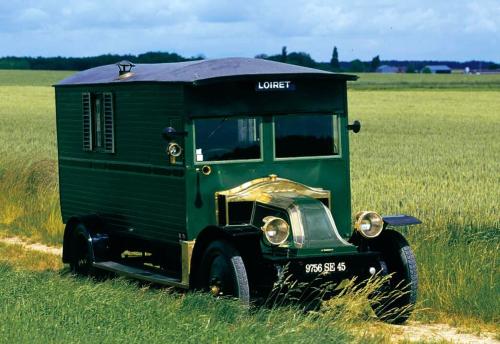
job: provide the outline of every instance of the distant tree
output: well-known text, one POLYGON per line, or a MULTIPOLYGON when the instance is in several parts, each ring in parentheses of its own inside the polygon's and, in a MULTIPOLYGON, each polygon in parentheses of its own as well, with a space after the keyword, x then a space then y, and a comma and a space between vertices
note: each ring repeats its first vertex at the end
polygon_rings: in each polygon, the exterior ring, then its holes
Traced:
POLYGON ((310 55, 304 52, 293 52, 287 55, 287 63, 292 64, 309 67, 316 67, 317 63, 310 55))
POLYGON ((426 67, 422 69, 421 73, 427 74, 431 74, 432 72, 430 68, 426 67))
POLYGON ((26 58, 12 57, 5 57, 0 59, 0 69, 30 69, 31 67, 29 62, 26 58))
POLYGON ((148 52, 137 56, 129 54, 124 55, 110 54, 88 57, 20 57, 0 57, 0 69, 14 68, 18 69, 51 70, 83 70, 94 67, 103 65, 114 64, 119 61, 124 60, 128 60, 137 63, 179 62, 183 61, 204 59, 202 55, 189 58, 185 58, 175 53, 161 52, 148 52))
POLYGON ((488 67, 488 69, 493 70, 495 70, 500 69, 500 64, 495 63, 491 63, 488 67))
POLYGON ((364 72, 365 70, 365 66, 363 62, 358 59, 354 59, 356 60, 351 61, 349 65, 349 71, 352 72, 364 72))
POLYGON ((331 60, 330 59, 330 64, 333 71, 339 71, 340 69, 340 65, 338 57, 338 51, 336 46, 334 46, 334 47, 331 60))
POLYGON ((287 60, 287 48, 288 47, 284 46, 282 48, 281 58, 281 62, 286 62, 287 60))
POLYGON ((416 69, 414 65, 413 64, 409 64, 406 70, 406 73, 416 73, 416 69))
MULTIPOLYGON (((286 54, 286 59, 285 63, 298 65, 303 66, 317 68, 321 65, 315 61, 310 55, 304 52, 292 52, 286 54)), ((283 62, 283 54, 278 54, 269 56, 264 54, 260 54, 255 57, 279 62, 283 62)))
POLYGON ((370 64, 370 71, 375 72, 380 65, 381 65, 381 62, 378 54, 377 56, 373 57, 370 64))
POLYGON ((188 59, 190 60, 205 60, 206 58, 206 56, 204 54, 200 53, 196 55, 191 57, 191 58, 188 59))
POLYGON ((148 53, 141 54, 137 56, 136 61, 139 63, 155 63, 176 62, 180 62, 185 61, 187 60, 183 57, 175 53, 161 52, 146 52, 148 53))

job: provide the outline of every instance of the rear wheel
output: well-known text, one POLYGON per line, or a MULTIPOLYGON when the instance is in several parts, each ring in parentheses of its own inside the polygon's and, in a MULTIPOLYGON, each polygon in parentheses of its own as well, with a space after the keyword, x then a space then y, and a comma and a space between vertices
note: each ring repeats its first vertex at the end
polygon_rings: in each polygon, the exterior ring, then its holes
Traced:
POLYGON ((69 247, 71 247, 70 255, 70 259, 69 263, 72 273, 83 276, 88 276, 94 274, 95 270, 93 266, 94 258, 92 247, 88 239, 89 235, 87 230, 83 224, 78 224, 73 231, 72 235, 70 236, 70 240, 69 247))
POLYGON ((249 304, 249 285, 246 270, 240 254, 236 248, 230 243, 224 240, 218 240, 211 243, 206 249, 202 259, 200 269, 199 284, 204 290, 208 291, 216 297, 231 296, 238 298, 245 304, 249 304))
POLYGON ((383 321, 396 324, 402 324, 408 319, 414 308, 417 299, 418 279, 416 260, 414 255, 406 239, 398 232, 391 230, 384 230, 382 235, 369 244, 373 250, 381 253, 382 265, 385 274, 390 274, 391 277, 387 283, 380 288, 373 296, 371 302, 371 306, 378 317, 383 321))

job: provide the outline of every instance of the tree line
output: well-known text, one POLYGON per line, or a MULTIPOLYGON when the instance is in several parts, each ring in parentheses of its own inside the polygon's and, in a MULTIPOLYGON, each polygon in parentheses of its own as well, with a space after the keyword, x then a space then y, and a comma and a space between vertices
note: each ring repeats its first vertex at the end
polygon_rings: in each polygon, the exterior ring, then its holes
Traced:
MULTIPOLYGON (((285 45, 279 54, 272 55, 260 54, 255 57, 275 61, 336 72, 374 72, 382 65, 389 65, 403 68, 408 73, 419 71, 427 65, 444 64, 453 69, 463 69, 467 67, 474 69, 500 69, 500 65, 492 62, 482 61, 469 61, 465 62, 447 61, 434 61, 430 60, 418 61, 381 60, 378 54, 368 61, 357 59, 350 61, 339 61, 339 50, 335 45, 333 49, 330 61, 324 62, 317 62, 307 52, 288 52, 285 45)), ((204 59, 204 56, 184 57, 176 53, 164 52, 149 52, 138 55, 128 54, 124 55, 110 54, 88 57, 16 57, 12 56, 0 57, 0 69, 22 69, 45 70, 83 70, 106 64, 113 64, 122 60, 128 60, 134 63, 162 63, 187 61, 204 59)))
POLYGON ((422 61, 412 60, 381 60, 379 55, 375 56, 370 61, 363 61, 356 59, 349 61, 340 61, 338 48, 334 46, 331 57, 330 62, 316 62, 308 53, 302 52, 297 52, 287 53, 287 47, 283 46, 281 54, 271 55, 270 56, 263 54, 255 56, 258 58, 263 58, 293 64, 336 72, 351 72, 355 73, 364 72, 375 72, 377 68, 383 65, 388 65, 400 68, 408 73, 414 73, 423 70, 426 65, 446 65, 452 69, 463 69, 468 66, 471 69, 500 69, 500 65, 493 62, 473 60, 464 62, 450 61, 420 60, 422 61))
POLYGON ((21 69, 44 70, 83 70, 103 65, 114 64, 123 60, 127 60, 136 63, 153 63, 180 62, 192 60, 199 60, 204 58, 201 56, 186 58, 176 53, 162 52, 147 52, 147 53, 136 55, 128 54, 124 55, 110 54, 88 57, 17 57, 9 56, 0 58, 0 69, 21 69))

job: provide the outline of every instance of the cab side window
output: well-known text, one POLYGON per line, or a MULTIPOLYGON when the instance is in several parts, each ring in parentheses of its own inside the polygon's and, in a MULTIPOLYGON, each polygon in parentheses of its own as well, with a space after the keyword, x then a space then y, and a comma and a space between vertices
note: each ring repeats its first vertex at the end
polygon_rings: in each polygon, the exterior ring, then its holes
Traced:
POLYGON ((260 139, 260 118, 226 118, 197 119, 194 121, 195 129, 195 138, 196 152, 195 161, 199 162, 206 161, 252 160, 261 158, 260 139))

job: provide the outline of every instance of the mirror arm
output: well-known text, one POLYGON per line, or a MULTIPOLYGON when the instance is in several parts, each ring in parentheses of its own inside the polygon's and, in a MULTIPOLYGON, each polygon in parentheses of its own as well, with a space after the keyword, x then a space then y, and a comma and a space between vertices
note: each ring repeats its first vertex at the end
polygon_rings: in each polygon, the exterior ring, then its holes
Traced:
POLYGON ((348 124, 347 127, 348 130, 352 130, 353 132, 354 133, 358 133, 361 129, 361 125, 360 121, 356 120, 354 120, 352 124, 348 124))

